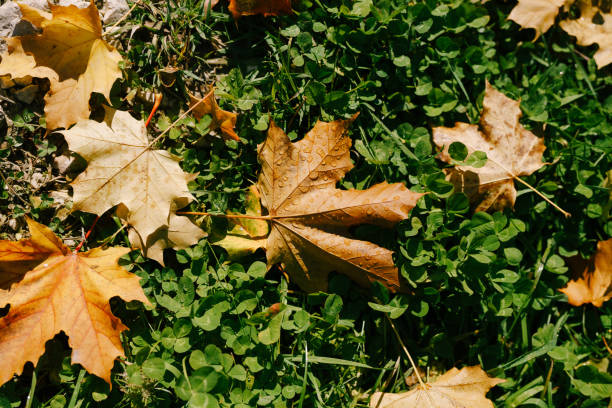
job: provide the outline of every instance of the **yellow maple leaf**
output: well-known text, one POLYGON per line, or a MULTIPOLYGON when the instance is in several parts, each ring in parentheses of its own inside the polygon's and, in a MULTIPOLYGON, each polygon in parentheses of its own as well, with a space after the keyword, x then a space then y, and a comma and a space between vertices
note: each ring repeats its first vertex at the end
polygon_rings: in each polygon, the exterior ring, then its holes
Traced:
MULTIPOLYGON (((8 290, 0 290, 0 307, 11 306, 7 315, 0 319, 0 385, 10 380, 14 374, 20 374, 26 361, 36 363, 45 350, 45 343, 62 330, 68 337, 68 342, 72 350, 72 363, 81 365, 89 372, 102 378, 110 384, 110 373, 116 358, 124 355, 119 333, 127 329, 112 313, 109 302, 110 298, 118 296, 127 301, 137 300, 149 304, 136 276, 123 269, 117 262, 120 257, 129 252, 130 248, 97 248, 81 253, 73 253, 46 227, 27 218, 32 237, 16 244, 10 241, 0 241, 0 262, 6 269, 15 264, 19 266, 20 259, 31 261, 36 252, 40 251, 37 263, 19 277, 8 290)), ((0 270, 0 281, 2 281, 3 270, 0 270)))
POLYGON ((150 147, 144 122, 136 120, 127 112, 107 108, 104 122, 89 120, 82 120, 70 129, 62 131, 70 149, 83 157, 88 163, 88 167, 72 182, 74 205, 73 210, 80 210, 101 215, 111 208, 120 204, 126 207, 125 220, 134 227, 145 244, 150 243, 149 238, 160 228, 168 228, 172 207, 180 208, 188 204, 194 198, 188 191, 187 183, 191 177, 182 170, 178 163, 179 159, 164 150, 155 150, 150 147))
POLYGON ((0 65, 0 75, 11 75, 14 79, 28 75, 50 79, 50 90, 45 97, 45 108, 47 129, 67 128, 81 119, 87 119, 90 113, 89 99, 92 92, 100 93, 109 99, 111 88, 116 79, 121 77, 119 66, 122 57, 114 48, 102 39, 102 28, 97 8, 92 1, 88 8, 81 9, 73 5, 67 7, 50 4, 51 15, 26 5, 19 5, 24 18, 42 30, 42 34, 35 34, 11 38, 7 43, 8 51, 3 55, 0 65))
POLYGON ((495 385, 506 380, 488 377, 479 365, 461 369, 453 368, 437 378, 435 382, 419 385, 413 390, 402 393, 374 393, 370 400, 370 408, 456 408, 460 407, 471 408, 494 408, 493 402, 486 398, 486 393, 495 385))

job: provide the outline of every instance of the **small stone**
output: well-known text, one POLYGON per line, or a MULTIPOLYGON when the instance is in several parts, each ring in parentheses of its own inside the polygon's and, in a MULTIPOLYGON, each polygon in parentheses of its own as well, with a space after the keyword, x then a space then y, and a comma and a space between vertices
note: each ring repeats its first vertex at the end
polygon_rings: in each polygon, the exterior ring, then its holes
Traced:
POLYGON ((102 17, 103 23, 107 25, 116 23, 120 19, 129 11, 129 7, 126 0, 106 0, 101 10, 102 17))
POLYGON ((90 5, 90 1, 78 0, 60 0, 58 4, 58 5, 63 6, 68 6, 73 5, 79 8, 86 8, 90 5))
POLYGON ((60 174, 65 174, 68 169, 73 162, 75 161, 75 157, 67 153, 63 153, 62 155, 59 155, 55 157, 53 163, 53 167, 57 169, 58 170, 60 174))

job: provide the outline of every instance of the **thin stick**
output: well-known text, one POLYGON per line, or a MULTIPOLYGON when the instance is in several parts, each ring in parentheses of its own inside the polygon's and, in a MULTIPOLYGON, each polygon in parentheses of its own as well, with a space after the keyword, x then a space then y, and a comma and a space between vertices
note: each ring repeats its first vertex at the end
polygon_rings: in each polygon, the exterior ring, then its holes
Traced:
POLYGON ((90 235, 97 222, 100 218, 100 216, 98 215, 92 224, 90 228, 85 235, 83 239, 73 251, 75 254, 79 252, 79 251, 90 235))
POLYGON ((514 176, 514 179, 525 185, 527 187, 533 191, 559 211, 567 218, 571 217, 571 214, 561 208, 556 204, 535 188, 528 183, 517 176, 514 176))
POLYGON ((178 215, 197 215, 212 216, 228 218, 242 218, 246 219, 267 220, 272 220, 276 218, 271 216, 257 216, 253 215, 235 214, 212 213, 204 212, 195 212, 181 211, 175 213, 178 215))
POLYGON ((413 360, 407 348, 403 342, 400 335, 393 322, 385 312, 385 315, 393 330, 400 344, 408 358, 415 372, 415 374, 423 390, 427 389, 426 385, 420 375, 419 370, 417 366, 413 360))
POLYGON ((612 356, 612 350, 608 344, 606 340, 604 335, 602 335, 602 339, 604 343, 605 347, 610 355, 612 356))
POLYGON ((155 93, 155 99, 154 104, 150 113, 145 123, 145 129, 149 125, 152 118, 159 107, 163 98, 163 94, 161 93, 155 93))

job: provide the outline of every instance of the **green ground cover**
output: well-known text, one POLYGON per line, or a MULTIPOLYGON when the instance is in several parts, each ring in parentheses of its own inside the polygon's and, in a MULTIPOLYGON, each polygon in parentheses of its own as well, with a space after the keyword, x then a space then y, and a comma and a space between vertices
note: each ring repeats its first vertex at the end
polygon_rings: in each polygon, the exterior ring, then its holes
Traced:
MULTIPOLYGON (((223 2, 207 15, 202 0, 144 0, 132 11, 114 40, 125 58, 124 79, 114 84, 112 104, 145 120, 152 106, 146 92, 163 91, 165 101, 149 129, 152 135, 164 130, 187 108, 188 93, 214 82, 221 107, 239 113, 236 129, 241 141, 225 141, 209 134, 209 119, 186 118, 158 144, 181 157, 182 170, 198 174, 188 187, 197 200, 189 208, 195 211, 244 212, 245 191, 258 177, 257 148, 272 120, 297 141, 319 120, 328 121, 361 113, 351 127, 353 169, 338 186, 363 189, 381 181, 402 182, 414 191, 428 192, 411 214, 391 232, 370 225, 356 228, 353 234, 395 251, 395 262, 414 293, 394 296, 379 286, 364 290, 340 274, 331 276, 328 293, 304 294, 275 267, 266 274, 264 251, 230 262, 225 251, 204 238, 191 249, 165 252, 165 268, 133 251, 122 264, 142 278, 141 283, 154 308, 112 300, 112 309, 130 329, 122 335, 127 358, 114 364, 112 390, 100 379, 71 364, 65 335, 47 344, 47 353, 36 366, 0 388, 0 407, 246 407, 367 407, 373 391, 399 392, 408 389, 414 374, 385 315, 389 315, 424 374, 434 376, 454 367, 480 364, 489 375, 507 379, 488 394, 497 407, 608 407, 612 386, 611 356, 603 342, 612 340, 612 305, 572 307, 558 290, 570 279, 566 258, 576 255, 591 256, 598 242, 612 236, 608 172, 612 167, 612 79, 610 66, 598 69, 590 57, 598 47, 581 47, 556 25, 537 39, 507 18, 515 2, 503 2, 372 0, 299 1, 292 16, 232 18, 223 2), (486 81, 521 104, 523 125, 545 140, 545 167, 524 179, 573 215, 567 219, 529 189, 517 183, 518 197, 514 210, 472 213, 466 197, 447 182, 431 138, 432 127, 479 121, 486 81), (163 68, 179 68, 169 83, 163 68), (279 314, 268 313, 276 302, 286 306, 279 314)), ((4 108, 14 123, 0 139, 2 239, 20 238, 25 214, 49 226, 64 239, 77 242, 96 217, 88 213, 65 214, 71 200, 56 206, 50 191, 66 189, 67 181, 51 163, 66 149, 61 134, 44 137, 40 105, 20 105, 4 108), (33 183, 33 174, 49 175, 44 180, 33 183)), ((126 235, 111 212, 99 220, 87 245, 128 245, 126 235)), ((214 239, 227 229, 226 219, 198 219, 214 239)))

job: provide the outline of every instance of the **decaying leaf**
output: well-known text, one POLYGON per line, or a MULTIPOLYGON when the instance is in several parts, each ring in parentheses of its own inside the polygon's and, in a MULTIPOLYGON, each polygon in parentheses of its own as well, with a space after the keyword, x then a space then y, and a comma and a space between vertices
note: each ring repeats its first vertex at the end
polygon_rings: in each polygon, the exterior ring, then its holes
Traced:
POLYGON ((126 221, 135 228, 144 243, 149 243, 152 235, 159 229, 168 228, 172 205, 177 205, 178 209, 194 199, 187 186, 190 176, 182 171, 178 163, 179 159, 163 150, 154 150, 150 147, 144 122, 134 119, 128 112, 118 111, 107 108, 104 122, 89 120, 81 121, 71 129, 62 131, 70 149, 83 157, 88 163, 88 167, 72 183, 74 204, 73 209, 89 212, 101 215, 112 207, 122 204, 127 210, 126 221))
MULTIPOLYGON (((235 259, 254 253, 257 249, 266 247, 267 237, 269 230, 268 222, 264 220, 243 218, 230 218, 228 223, 232 226, 224 238, 213 243, 226 249, 230 258, 235 259)), ((261 216, 260 194, 255 185, 249 188, 246 195, 245 210, 245 215, 257 216, 261 216)))
POLYGON ((519 0, 517 5, 512 10, 508 18, 525 28, 533 28, 536 32, 536 39, 543 33, 547 31, 554 23, 555 19, 559 12, 559 8, 565 3, 565 0, 519 0))
POLYGON ((163 254, 163 250, 167 248, 172 248, 177 250, 187 248, 195 244, 207 235, 205 232, 193 223, 186 217, 177 215, 171 211, 167 227, 162 227, 155 231, 149 238, 146 244, 143 241, 137 231, 133 227, 129 231, 129 240, 133 247, 142 250, 144 256, 157 261, 164 266, 163 254))
POLYGON ((0 65, 0 75, 10 75, 14 78, 20 78, 28 75, 50 79, 50 90, 45 97, 46 124, 48 129, 65 128, 82 119, 87 119, 90 113, 89 99, 92 92, 97 92, 109 98, 111 88, 116 79, 122 76, 118 65, 122 58, 115 49, 102 39, 102 29, 98 11, 92 1, 88 8, 81 9, 75 6, 64 7, 50 4, 52 18, 47 13, 25 5, 20 5, 21 11, 25 19, 41 29, 43 33, 10 38, 7 42, 8 52, 3 55, 0 65))
POLYGON ((420 385, 410 391, 403 393, 374 393, 370 400, 370 408, 456 408, 460 407, 471 408, 494 408, 493 402, 486 398, 486 393, 494 386, 505 381, 499 378, 490 378, 478 365, 461 369, 453 368, 441 376, 433 383, 426 383, 424 387, 420 385))
POLYGON ((190 94, 190 106, 193 106, 199 102, 199 104, 193 109, 193 113, 196 118, 200 118, 206 115, 211 115, 212 119, 210 126, 210 130, 220 130, 224 138, 239 141, 239 136, 235 133, 234 129, 237 119, 237 114, 220 109, 216 101, 214 94, 214 89, 213 87, 203 101, 190 94))
POLYGON ((291 4, 291 0, 230 0, 229 10, 236 20, 242 16, 261 14, 265 16, 274 16, 282 14, 288 14, 292 13, 291 4))
MULTIPOLYGON (((560 22, 561 28, 571 35, 577 37, 577 44, 585 46, 599 44, 599 49, 593 56, 599 69, 612 63, 612 14, 599 8, 591 0, 577 0, 580 15, 578 19, 566 19, 560 22)), ((568 10, 575 0, 520 0, 511 12, 508 18, 525 28, 533 28, 536 32, 536 37, 545 32, 552 26, 563 5, 568 10)))
POLYGON ((470 154, 476 151, 484 151, 488 158, 485 166, 477 168, 466 165, 458 165, 448 170, 449 178, 457 190, 466 193, 472 202, 480 202, 474 211, 500 210, 508 206, 512 207, 516 199, 516 190, 514 186, 514 179, 520 176, 530 175, 544 165, 542 159, 545 146, 542 140, 526 129, 518 122, 522 114, 518 103, 495 90, 487 81, 480 126, 464 123, 457 123, 453 128, 439 127, 433 128, 433 141, 439 148, 443 148, 439 156, 441 160, 452 163, 448 148, 454 142, 462 142, 470 154))
POLYGON ((601 307, 605 301, 612 299, 612 239, 597 243, 597 250, 595 253, 580 272, 578 279, 570 281, 566 287, 559 290, 567 295, 569 303, 576 307, 586 303, 590 303, 597 307, 601 307))
POLYGON ((15 374, 20 374, 26 361, 36 363, 45 350, 45 343, 61 331, 66 334, 72 350, 72 363, 82 365, 87 371, 104 379, 110 384, 110 373, 116 358, 124 355, 119 335, 126 327, 112 314, 109 299, 117 295, 126 301, 138 300, 144 303, 149 303, 141 287, 137 276, 128 272, 118 265, 118 258, 129 252, 129 248, 97 248, 81 253, 73 253, 46 227, 28 219, 28 224, 32 235, 30 239, 17 242, 0 241, 0 261, 3 267, 0 271, 0 281, 4 281, 4 271, 9 270, 13 263, 20 269, 23 261, 32 262, 36 252, 41 250, 32 269, 24 272, 18 281, 13 282, 9 290, 0 291, 0 307, 10 306, 8 314, 0 319, 0 384, 7 382, 15 374))
POLYGON ((612 12, 605 13, 592 5, 591 1, 581 0, 579 4, 581 14, 578 19, 560 21, 560 27, 569 34, 576 37, 578 45, 588 46, 594 44, 598 44, 599 48, 593 57, 599 69, 611 63, 612 63, 612 12), (596 16, 599 17, 601 24, 596 22, 596 16))
POLYGON ((392 252, 369 242, 349 238, 349 227, 361 224, 375 224, 389 227, 406 218, 422 194, 411 192, 401 183, 390 184, 382 183, 363 191, 335 189, 335 184, 353 167, 349 152, 351 140, 346 133, 352 119, 317 123, 302 140, 292 143, 284 132, 272 122, 266 139, 258 148, 258 158, 262 167, 257 186, 261 194, 262 202, 270 215, 271 231, 266 244, 268 267, 280 262, 296 283, 305 291, 325 290, 327 286, 327 276, 332 270, 342 273, 364 286, 368 286, 374 281, 378 281, 394 291, 399 290, 402 285, 392 258, 392 252))

